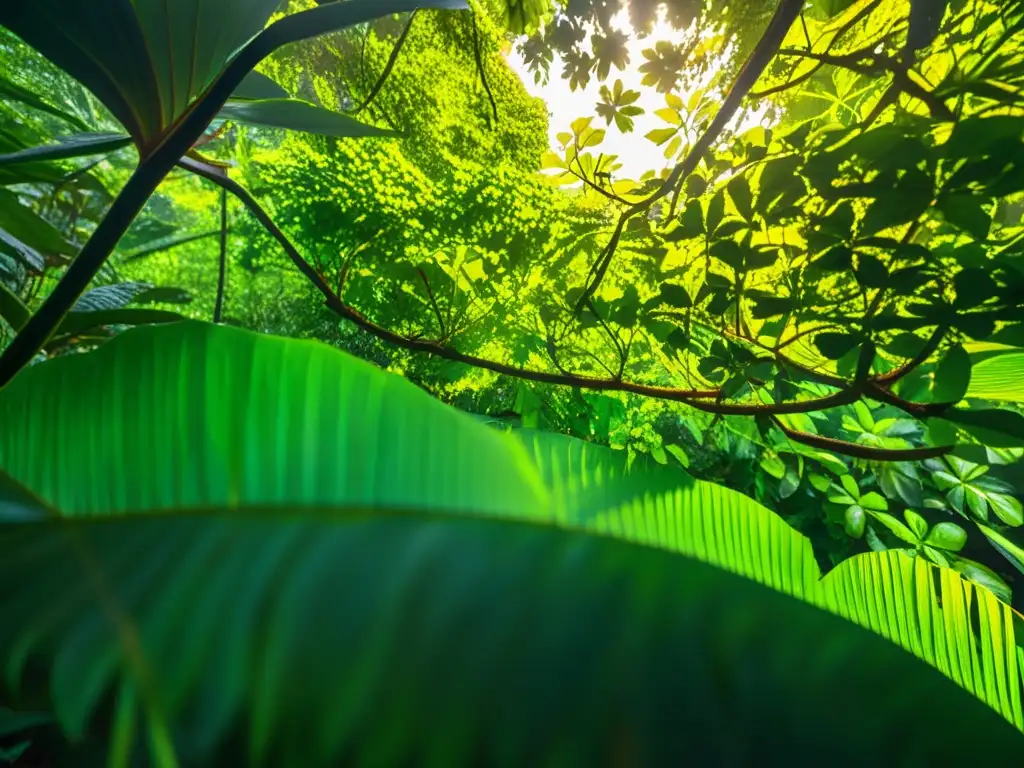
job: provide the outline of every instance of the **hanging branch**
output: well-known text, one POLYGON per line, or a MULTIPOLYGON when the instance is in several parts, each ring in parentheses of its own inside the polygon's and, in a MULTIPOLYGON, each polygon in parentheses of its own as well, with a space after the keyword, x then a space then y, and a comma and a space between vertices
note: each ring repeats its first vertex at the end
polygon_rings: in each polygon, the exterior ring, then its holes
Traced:
POLYGON ((498 111, 496 102, 487 79, 486 72, 481 51, 481 46, 476 11, 471 12, 473 33, 474 51, 475 60, 482 84, 489 100, 493 115, 494 124, 498 122, 498 111))
MULTIPOLYGON (((349 113, 355 115, 361 112, 371 104, 379 94, 392 71, 404 46, 418 11, 418 9, 411 13, 396 44, 393 48, 383 71, 375 83, 368 96, 356 107, 349 113)), ((365 57, 365 48, 367 40, 372 30, 368 27, 363 43, 363 50, 362 57, 365 57)), ((362 58, 362 64, 365 64, 365 58, 362 58)))
POLYGON ((219 249, 219 270, 217 291, 213 319, 213 323, 221 323, 226 279, 227 231, 227 190, 222 187, 220 197, 220 226, 219 249))
MULTIPOLYGON (((873 1, 864 7, 839 29, 827 45, 825 53, 830 54, 834 48, 849 31, 873 12, 881 4, 881 0, 871 0, 873 1)), ((786 91, 805 82, 815 75, 826 63, 818 61, 812 68, 803 74, 782 84, 749 94, 752 99, 759 99, 786 91)))
POLYGON ((872 52, 838 55, 819 53, 797 49, 781 49, 778 55, 785 56, 807 58, 821 63, 840 67, 864 75, 891 74, 894 78, 892 88, 918 99, 926 105, 934 118, 946 121, 955 121, 956 117, 942 99, 911 78, 909 68, 901 62, 885 55, 872 52))

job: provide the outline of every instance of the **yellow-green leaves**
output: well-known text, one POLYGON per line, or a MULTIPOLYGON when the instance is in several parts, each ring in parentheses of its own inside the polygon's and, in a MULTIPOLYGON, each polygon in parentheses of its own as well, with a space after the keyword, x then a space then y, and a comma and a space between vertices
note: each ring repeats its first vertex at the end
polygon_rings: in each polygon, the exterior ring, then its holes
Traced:
MULTIPOLYGON (((277 0, 182 0, 169 4, 163 0, 111 0, 85 5, 77 0, 40 0, 30 3, 6 4, 0 11, 0 24, 12 30, 49 59, 87 86, 124 125, 144 155, 156 149, 161 139, 201 96, 223 103, 230 95, 230 91, 212 97, 210 87, 221 78, 227 66, 264 27, 280 4, 277 0)), ((363 1, 329 4, 287 16, 247 59, 250 68, 279 46, 394 12, 413 10, 421 6, 466 7, 461 0, 390 0, 371 3, 363 1)), ((238 72, 232 90, 244 85, 243 98, 256 85, 251 77, 246 85, 245 70, 238 72)), ((274 90, 261 80, 258 90, 269 95, 274 90)))

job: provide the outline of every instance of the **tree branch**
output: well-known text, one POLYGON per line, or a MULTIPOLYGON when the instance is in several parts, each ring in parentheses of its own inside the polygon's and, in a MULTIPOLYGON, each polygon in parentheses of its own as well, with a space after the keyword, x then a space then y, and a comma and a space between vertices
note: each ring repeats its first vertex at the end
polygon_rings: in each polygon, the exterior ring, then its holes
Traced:
POLYGON ((841 67, 863 75, 893 74, 894 85, 907 95, 917 98, 927 106, 933 117, 947 121, 955 121, 955 115, 938 96, 925 88, 910 77, 906 66, 891 57, 873 53, 861 58, 860 53, 839 55, 820 53, 797 49, 781 49, 778 55, 808 58, 822 63, 841 67))
POLYGON ((344 303, 302 255, 249 192, 216 169, 189 158, 182 158, 182 167, 222 187, 236 196, 279 243, 296 266, 313 284, 324 297, 326 306, 337 314, 384 341, 414 352, 421 352, 520 379, 597 391, 613 391, 630 393, 684 404, 706 412, 729 415, 786 414, 806 413, 854 403, 861 394, 853 388, 815 399, 777 404, 733 404, 717 402, 721 394, 720 389, 708 390, 681 389, 626 381, 615 378, 604 379, 567 373, 558 374, 513 366, 467 354, 437 342, 403 336, 375 323, 358 311, 344 303))
POLYGON ((949 454, 954 450, 954 446, 946 446, 903 449, 886 449, 870 447, 826 437, 789 428, 773 415, 772 421, 791 441, 854 458, 867 460, 895 462, 902 461, 919 461, 931 458, 936 458, 949 454))
MULTIPOLYGON (((862 9, 837 31, 826 47, 825 53, 831 53, 834 47, 852 28, 869 15, 881 4, 881 0, 874 0, 862 9)), ((807 72, 783 84, 760 91, 750 93, 750 98, 759 99, 790 89, 807 81, 825 65, 820 61, 807 72)))

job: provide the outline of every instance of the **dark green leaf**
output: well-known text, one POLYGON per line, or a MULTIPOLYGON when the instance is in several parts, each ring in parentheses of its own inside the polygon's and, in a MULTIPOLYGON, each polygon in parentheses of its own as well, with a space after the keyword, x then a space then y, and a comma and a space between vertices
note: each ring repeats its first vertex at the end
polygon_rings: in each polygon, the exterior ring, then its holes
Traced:
POLYGON ((661 300, 668 304, 677 308, 688 308, 692 306, 693 302, 688 292, 684 286, 673 283, 663 283, 661 287, 660 294, 661 300))
POLYGON ((944 196, 938 201, 938 207, 944 215, 947 221, 969 234, 977 240, 983 240, 987 239, 991 227, 992 217, 989 209, 990 203, 989 199, 969 194, 953 194, 944 196))
POLYGON ((732 240, 722 240, 712 244, 709 250, 710 254, 738 272, 745 272, 745 258, 749 250, 732 240))
MULTIPOLYGON (((73 735, 132 678, 131 658, 104 612, 112 606, 134 634, 138 656, 147 660, 147 686, 162 703, 159 716, 190 763, 225 764, 224 755, 242 755, 262 765, 335 766, 348 759, 404 765, 510 764, 533 765, 537 755, 557 754, 566 766, 603 765, 629 733, 629 755, 640 765, 681 765, 697 756, 714 766, 734 760, 837 765, 969 764, 984 743, 986 766, 1016 765, 1024 759, 1024 741, 1015 729, 955 685, 886 640, 822 610, 687 557, 597 536, 513 522, 397 513, 375 516, 361 510, 256 514, 235 510, 210 514, 57 521, 0 527, 0 591, 7 619, 0 627, 0 645, 15 680, 27 659, 52 672, 62 725, 73 735), (870 717, 870 736, 849 739, 850 723, 870 717)), ((899 553, 879 555, 899 567, 899 553)))
POLYGON ((815 345, 824 357, 833 360, 837 360, 843 357, 855 347, 858 340, 857 336, 848 333, 830 332, 816 334, 814 341, 815 345))
POLYGON ((94 288, 84 293, 71 310, 77 312, 117 309, 125 306, 132 302, 136 297, 145 293, 153 288, 152 284, 137 282, 127 282, 94 288))
POLYGON ((860 236, 870 235, 897 226, 907 224, 918 219, 927 209, 931 203, 933 194, 930 186, 914 184, 895 188, 878 197, 869 207, 861 224, 860 236))
POLYGON ((162 310, 138 308, 112 309, 69 312, 62 321, 55 333, 55 337, 74 336, 106 326, 132 326, 175 323, 187 319, 178 313, 162 310))
POLYGON ((781 315, 790 311, 794 308, 795 304, 792 299, 782 297, 766 296, 756 297, 752 312, 752 316, 756 319, 765 319, 781 315))
POLYGON ((949 349, 940 361, 934 373, 931 393, 935 402, 948 403, 957 403, 965 397, 970 383, 972 362, 969 355, 961 344, 956 344, 949 349))
POLYGON ((256 71, 249 72, 239 86, 231 95, 231 100, 252 100, 285 99, 289 98, 287 91, 270 78, 256 71))
POLYGON ((622 297, 615 302, 613 311, 611 317, 615 322, 627 328, 631 328, 636 325, 638 314, 640 307, 640 301, 635 285, 631 284, 626 287, 622 297))
MULTIPOLYGON (((163 0, 119 1, 105 4, 101 12, 76 0, 34 0, 30 3, 3 3, 0 7, 0 22, 90 89, 109 109, 141 146, 158 146, 152 140, 173 124, 218 77, 236 51, 261 32, 280 5, 279 0, 183 0, 169 4, 163 0)), ((376 18, 421 7, 449 8, 466 7, 460 0, 349 0, 343 3, 331 3, 291 15, 280 22, 275 31, 277 45, 297 41, 376 18)))
POLYGON ((888 287, 889 274, 888 270, 881 260, 871 254, 859 253, 857 257, 857 266, 855 272, 856 277, 861 286, 868 288, 883 288, 888 287))
POLYGON ((737 175, 728 183, 727 188, 730 197, 734 205, 745 220, 750 221, 753 215, 753 199, 749 183, 743 175, 737 175))
POLYGON ((987 270, 980 268, 970 268, 962 270, 955 275, 954 280, 957 306, 966 309, 973 309, 999 293, 999 289, 987 270))
POLYGON ((707 213, 705 219, 706 231, 709 235, 713 234, 724 217, 725 205, 724 192, 720 189, 711 199, 708 203, 707 213))
POLYGON ((749 270, 755 270, 768 268, 774 266, 778 260, 779 256, 779 249, 772 247, 749 248, 745 255, 745 268, 749 270))
POLYGON ((0 228, 0 251, 16 257, 26 267, 36 274, 42 274, 46 266, 44 257, 34 249, 14 237, 4 230, 0 228))
POLYGON ((847 245, 837 245, 829 250, 817 259, 811 264, 812 268, 825 272, 837 272, 846 271, 852 269, 853 263, 853 251, 847 245))
POLYGON ((0 154, 0 167, 9 166, 32 162, 57 160, 108 154, 131 144, 131 137, 126 135, 105 133, 84 133, 63 138, 57 143, 23 150, 7 154, 0 154))
POLYGON ((392 137, 400 135, 393 131, 366 124, 338 112, 334 112, 298 99, 264 99, 266 100, 229 102, 222 107, 219 117, 242 123, 264 127, 280 128, 332 137, 392 137))

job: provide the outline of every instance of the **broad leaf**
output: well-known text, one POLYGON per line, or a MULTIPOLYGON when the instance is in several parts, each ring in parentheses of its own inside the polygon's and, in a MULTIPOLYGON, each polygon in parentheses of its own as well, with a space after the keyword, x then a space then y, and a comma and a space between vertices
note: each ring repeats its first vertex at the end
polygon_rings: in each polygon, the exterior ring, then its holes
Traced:
POLYGON ((741 494, 724 487, 694 479, 680 469, 661 466, 639 457, 628 467, 626 454, 556 434, 524 431, 518 434, 534 459, 546 484, 551 488, 557 506, 553 519, 629 540, 679 552, 712 563, 790 594, 813 598, 820 575, 809 541, 769 510, 741 494))
POLYGON ((985 357, 972 366, 970 385, 966 396, 981 399, 1019 403, 1024 401, 1024 350, 1009 349, 1004 353, 985 357))
MULTIPOLYGON (((395 509, 434 509, 509 516, 584 530, 690 556, 847 615, 930 662, 1020 727, 1020 679, 1015 663, 1012 621, 999 605, 987 606, 955 572, 944 572, 937 588, 930 565, 917 561, 908 572, 899 552, 872 554, 861 568, 866 573, 901 572, 900 580, 871 576, 837 594, 831 584, 839 569, 821 581, 808 541, 768 510, 736 492, 698 481, 673 468, 625 462, 625 455, 560 437, 521 433, 513 439, 443 405, 405 381, 320 344, 267 337, 223 327, 186 323, 126 332, 94 353, 60 358, 25 370, 0 395, 0 467, 68 516, 184 509, 279 507, 291 511, 334 505, 395 509), (982 666, 953 669, 947 648, 991 648, 998 658, 982 666), (962 597, 986 606, 985 621, 977 626, 951 608, 962 597), (923 610, 921 624, 908 624, 903 617, 909 593, 917 594, 923 610)), ((861 501, 873 510, 885 500, 870 492, 861 501)))
POLYGON ((131 303, 136 297, 149 291, 152 287, 149 283, 135 282, 128 282, 96 287, 83 294, 73 307, 72 311, 81 312, 116 309, 123 307, 131 303))

